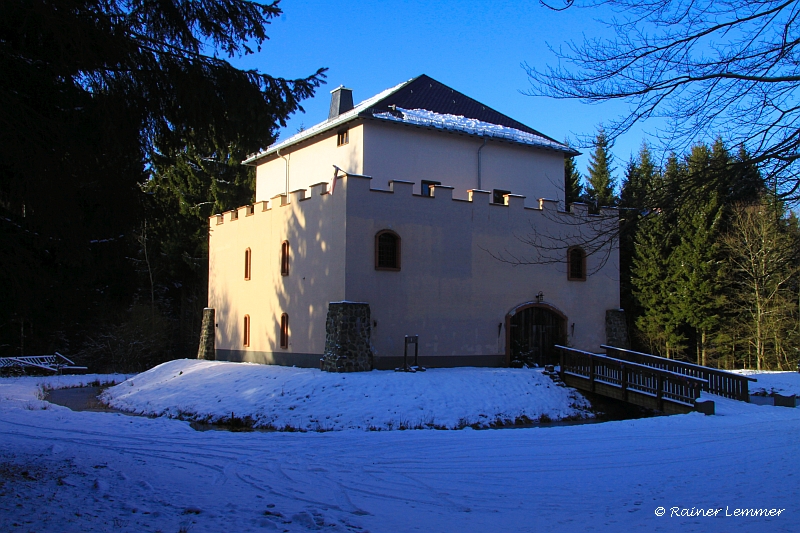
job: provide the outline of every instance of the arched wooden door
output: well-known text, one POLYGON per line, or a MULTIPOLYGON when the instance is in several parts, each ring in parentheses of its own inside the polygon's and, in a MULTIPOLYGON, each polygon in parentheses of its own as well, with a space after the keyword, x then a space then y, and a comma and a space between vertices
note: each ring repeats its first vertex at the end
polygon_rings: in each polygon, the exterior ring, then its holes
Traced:
POLYGON ((519 367, 525 364, 529 366, 542 366, 550 364, 558 364, 559 354, 554 345, 566 343, 566 328, 567 320, 565 315, 548 304, 525 304, 513 310, 506 318, 507 343, 506 348, 509 365, 519 367))

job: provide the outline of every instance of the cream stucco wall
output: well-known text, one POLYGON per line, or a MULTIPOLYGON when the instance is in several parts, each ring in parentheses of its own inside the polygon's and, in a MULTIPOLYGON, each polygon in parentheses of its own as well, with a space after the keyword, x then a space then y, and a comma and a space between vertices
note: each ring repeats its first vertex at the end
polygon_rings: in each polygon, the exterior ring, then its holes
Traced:
POLYGON ((350 173, 373 176, 373 188, 385 188, 391 180, 414 181, 414 192, 420 194, 421 180, 437 181, 454 188, 454 197, 466 200, 469 190, 478 188, 478 150, 481 150, 481 190, 501 189, 526 197, 526 206, 536 207, 540 198, 563 200, 564 172, 564 153, 516 144, 501 140, 480 138, 461 133, 370 119, 347 123, 349 143, 337 147, 337 129, 321 134, 281 151, 281 157, 274 153, 259 161, 256 173, 257 186, 256 201, 265 201, 286 191, 286 169, 289 168, 289 192, 332 179, 334 165, 350 173))
POLYGON ((505 355, 505 317, 513 308, 533 300, 540 291, 544 293, 544 302, 566 314, 570 344, 580 349, 598 351, 605 340, 605 310, 619 307, 618 252, 612 249, 610 259, 603 264, 599 255, 587 258, 589 271, 600 269, 585 281, 567 281, 566 251, 560 263, 513 266, 491 256, 506 251, 531 258, 534 253, 516 237, 530 235, 533 227, 539 235, 566 236, 580 232, 587 238, 588 225, 577 226, 578 221, 590 219, 582 206, 575 206, 584 216, 558 212, 556 202, 545 202, 542 209, 524 208, 522 198, 510 198, 510 206, 491 205, 488 193, 475 193, 472 202, 452 200, 449 189, 437 188, 434 199, 412 195, 412 185, 404 183, 392 183, 393 192, 371 191, 365 179, 350 178, 348 192, 346 300, 370 302, 373 320, 379 324, 373 330, 373 343, 379 356, 402 356, 404 335, 420 334, 420 353, 429 357, 505 355), (383 229, 391 229, 401 237, 402 259, 400 272, 374 270, 374 234, 383 229))
MULTIPOLYGON (((567 316, 570 345, 595 352, 605 340, 605 310, 619 307, 619 281, 616 249, 599 271, 583 282, 567 281, 566 262, 513 267, 491 256, 505 250, 527 255, 528 249, 517 238, 535 230, 541 235, 565 235, 578 230, 586 237, 589 225, 579 223, 591 220, 580 205, 578 214, 558 212, 555 203, 543 202, 543 209, 525 208, 521 197, 508 197, 509 206, 491 205, 489 193, 475 192, 472 201, 453 200, 450 188, 438 187, 433 198, 413 195, 411 183, 393 182, 389 191, 372 190, 369 178, 339 178, 334 195, 323 193, 325 184, 293 194, 284 206, 278 197, 267 208, 257 203, 251 216, 243 207, 234 221, 230 212, 210 220, 209 305, 217 310, 217 353, 227 359, 313 366, 324 350, 327 304, 335 300, 369 302, 374 322, 372 342, 379 358, 402 356, 404 334, 420 334, 420 355, 449 364, 482 364, 503 362, 506 351, 505 317, 518 306, 534 300, 538 292, 544 292, 544 302, 567 316), (391 229, 401 236, 402 255, 400 272, 374 269, 374 236, 381 229, 391 229), (280 243, 287 238, 292 249, 290 275, 284 278, 279 271, 280 243), (279 319, 284 311, 290 316, 290 347, 286 351, 279 347, 279 319), (251 316, 251 345, 242 347, 243 315, 251 316), (244 281, 244 250, 252 249, 252 280, 244 281)), ((588 257, 590 272, 601 265, 596 257, 588 257)))
MULTIPOLYGON (((319 354, 323 352, 325 339, 325 320, 328 302, 344 299, 345 247, 345 194, 328 195, 323 184, 290 195, 288 204, 281 197, 253 206, 253 214, 247 216, 247 208, 238 208, 238 218, 234 219, 231 212, 210 219, 209 256, 209 306, 215 308, 217 317, 216 350, 274 354, 319 354), (283 240, 290 242, 290 271, 288 277, 280 274, 280 251, 283 240), (285 350, 279 346, 280 320, 282 312, 289 315, 289 347, 285 350), (251 317, 250 347, 243 347, 243 323, 246 313, 251 317), (251 248, 251 280, 244 280, 244 258, 246 248, 251 248)), ((244 353, 234 360, 253 360, 259 362, 283 362, 279 359, 248 358, 244 353)))
POLYGON ((375 324, 372 341, 379 358, 403 356, 403 335, 420 334, 420 354, 427 357, 488 364, 503 361, 506 353, 506 318, 512 310, 544 293, 544 302, 566 316, 571 345, 595 352, 605 340, 605 311, 619 307, 618 251, 613 250, 606 264, 589 256, 588 271, 599 270, 582 282, 567 281, 565 250, 563 261, 514 267, 491 256, 507 251, 531 258, 533 249, 518 240, 536 231, 540 236, 580 233, 585 240, 596 222, 578 205, 575 213, 558 212, 558 202, 539 202, 540 197, 563 201, 563 153, 488 139, 482 150, 481 188, 511 190, 507 205, 491 205, 491 193, 471 190, 477 187, 478 151, 484 140, 467 135, 361 118, 349 124, 349 143, 337 147, 337 130, 318 135, 286 150, 258 161, 256 206, 210 218, 209 305, 217 310, 217 356, 225 359, 314 366, 324 350, 327 303, 337 300, 369 302, 375 324), (382 229, 392 229, 402 238, 402 267, 399 272, 374 270, 374 235, 382 229), (327 192, 334 164, 350 173, 372 175, 373 180, 352 176, 338 179, 334 195, 327 192), (291 242, 290 276, 281 276, 279 266, 281 241, 291 242), (289 314, 290 333, 288 349, 279 347, 280 314, 289 314), (420 180, 440 181, 433 197, 420 196, 420 180), (250 347, 242 347, 244 314, 251 319, 250 347), (252 254, 251 280, 244 281, 244 255, 249 246, 252 254), (284 197, 287 160, 291 194, 284 197))
POLYGON ((333 164, 347 172, 363 175, 363 126, 355 122, 341 128, 332 130, 311 138, 303 142, 280 151, 280 157, 276 154, 272 154, 259 161, 256 171, 256 202, 266 201, 278 195, 286 193, 286 171, 288 163, 289 175, 289 192, 310 187, 312 184, 331 181, 334 171, 333 164), (337 132, 341 129, 348 129, 349 143, 337 147, 337 132))
POLYGON ((484 146, 483 139, 457 132, 368 119, 363 125, 363 173, 373 177, 373 187, 383 188, 392 180, 415 181, 414 192, 420 194, 420 180, 436 181, 454 188, 454 197, 466 199, 468 190, 479 188, 485 190, 499 189, 526 196, 526 206, 537 206, 539 197, 563 201, 564 191, 564 153, 516 144, 496 139, 487 139, 484 146), (481 153, 481 186, 478 186, 478 149, 481 153))

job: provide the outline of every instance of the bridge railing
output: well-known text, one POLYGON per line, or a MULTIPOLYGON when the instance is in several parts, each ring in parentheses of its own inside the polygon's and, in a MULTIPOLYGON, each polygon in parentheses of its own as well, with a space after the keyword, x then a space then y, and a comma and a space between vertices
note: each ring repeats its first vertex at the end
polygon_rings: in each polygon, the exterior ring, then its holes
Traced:
POLYGON ((57 352, 52 355, 30 356, 6 357, 0 357, 0 371, 17 370, 23 371, 27 368, 55 372, 59 373, 65 370, 87 370, 88 367, 76 366, 74 362, 57 352))
POLYGON ((750 381, 757 382, 754 378, 690 363, 668 359, 653 355, 605 345, 600 346, 606 350, 607 355, 614 358, 665 370, 679 374, 700 378, 706 381, 703 390, 713 394, 742 401, 749 402, 749 390, 748 385, 750 381))
POLYGON ((600 383, 619 388, 624 396, 630 391, 653 397, 663 411, 663 401, 669 401, 693 407, 700 396, 702 388, 706 383, 704 379, 610 357, 606 355, 592 353, 557 345, 561 353, 560 363, 562 373, 588 379, 591 384, 600 383))

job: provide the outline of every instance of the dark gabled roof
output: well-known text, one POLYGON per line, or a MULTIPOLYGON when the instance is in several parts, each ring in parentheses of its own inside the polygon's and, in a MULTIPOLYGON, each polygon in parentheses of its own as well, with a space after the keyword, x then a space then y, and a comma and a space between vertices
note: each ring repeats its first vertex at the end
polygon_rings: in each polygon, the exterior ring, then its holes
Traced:
POLYGON ((374 104, 369 111, 378 112, 388 112, 394 106, 406 109, 422 109, 442 114, 459 115, 489 123, 513 128, 558 142, 551 138, 491 108, 423 74, 411 80, 400 88, 374 104))
POLYGON ((318 124, 248 157, 243 163, 251 164, 264 157, 358 118, 369 118, 419 124, 442 129, 462 131, 471 135, 494 137, 533 146, 556 150, 569 155, 578 155, 577 151, 425 75, 421 75, 363 101, 350 110, 318 124), (412 110, 424 110, 436 115, 432 118, 415 116, 412 110), (477 120, 480 124, 465 126, 462 118, 477 120), (518 130, 517 132, 499 131, 492 125, 518 130))

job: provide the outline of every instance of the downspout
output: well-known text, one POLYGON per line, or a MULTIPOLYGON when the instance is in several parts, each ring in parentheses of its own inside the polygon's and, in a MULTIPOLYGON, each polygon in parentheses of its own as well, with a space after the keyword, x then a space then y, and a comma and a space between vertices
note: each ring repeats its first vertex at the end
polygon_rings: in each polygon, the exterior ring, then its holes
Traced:
POLYGON ((285 161, 285 195, 288 202, 289 188, 289 160, 284 156, 280 155, 280 148, 277 148, 276 154, 285 161))
POLYGON ((485 136, 483 139, 483 143, 477 152, 478 161, 477 186, 477 190, 482 190, 482 149, 486 146, 487 142, 487 138, 485 136))

